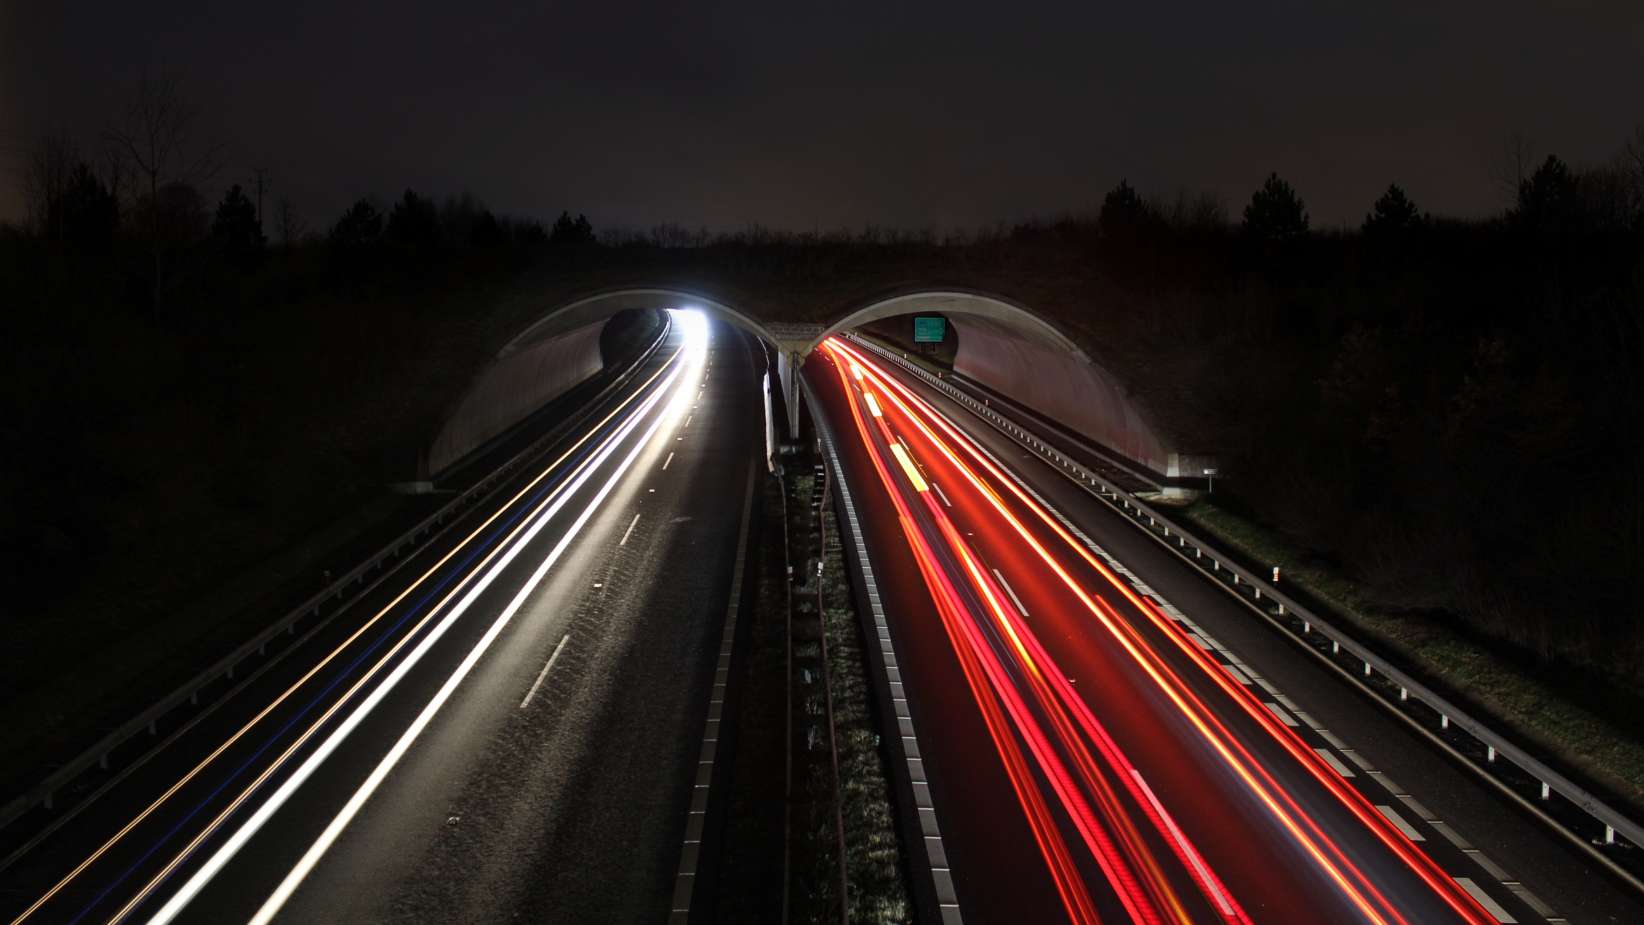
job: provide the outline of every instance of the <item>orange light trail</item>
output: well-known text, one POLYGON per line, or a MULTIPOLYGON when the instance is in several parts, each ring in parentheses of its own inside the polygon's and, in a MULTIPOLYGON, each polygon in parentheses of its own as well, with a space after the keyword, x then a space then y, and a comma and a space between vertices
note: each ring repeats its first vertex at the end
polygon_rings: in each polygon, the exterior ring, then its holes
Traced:
MULTIPOLYGON (((1203 739, 1348 898, 1372 922, 1404 923, 1404 917, 1267 771, 1133 627, 1100 598, 1092 598, 1006 507, 1000 496, 925 423, 928 418, 1043 522, 1056 536, 1128 600, 1216 684, 1465 920, 1481 923, 1493 921, 1481 907, 1330 768, 1287 727, 1280 726, 1250 692, 1234 682, 1176 624, 1114 574, 939 413, 862 354, 835 339, 828 340, 823 350, 845 357, 855 375, 871 383, 972 486, 1015 531, 1178 708, 1203 739)), ((1057 691, 1101 749, 1104 734, 1079 697, 1057 691)), ((1202 860, 1189 847, 1182 858, 1208 895, 1215 895, 1222 885, 1196 875, 1202 860)), ((1180 831, 1165 814, 1155 823, 1169 830, 1173 847, 1180 831)), ((1136 776, 1149 805, 1157 802, 1136 776)), ((979 583, 987 597, 985 574, 979 583)))
MULTIPOLYGON (((890 491, 907 539, 940 612, 945 629, 966 670, 978 702, 991 702, 993 695, 1001 698, 1074 824, 1134 922, 1193 921, 1114 792, 1079 739, 1046 680, 1059 669, 1041 669, 1040 662, 1048 659, 1026 629, 1012 616, 1000 594, 936 504, 926 495, 926 503, 943 534, 944 542, 960 556, 965 569, 1028 672, 1035 699, 1055 727, 1056 739, 1072 757, 1080 773, 1076 776, 1096 798, 1107 826, 1099 825, 1051 741, 1029 711, 974 623, 953 616, 964 609, 916 528, 898 492, 890 491), (976 687, 980 680, 969 668, 977 659, 995 694, 976 687), (1107 832, 1112 831, 1120 840, 1120 847, 1113 843, 1107 832)), ((1116 748, 1101 748, 1116 768, 1114 776, 1135 796, 1143 816, 1153 822, 1172 852, 1188 867, 1193 880, 1212 900, 1214 908, 1229 922, 1249 921, 1181 832, 1141 796, 1133 766, 1121 758, 1115 759, 1116 748)), ((883 482, 890 487, 890 470, 867 431, 875 426, 916 489, 924 482, 887 426, 875 416, 871 425, 861 412, 855 393, 842 378, 854 423, 883 482)), ((1012 772, 1012 787, 1023 797, 1023 784, 1012 772)), ((1046 854, 1054 872, 1059 862, 1055 854, 1046 854)), ((990 725, 990 734, 999 742, 997 730, 990 725)))
MULTIPOLYGON (((683 349, 677 351, 637 388, 555 460, 546 467, 403 590, 357 628, 345 639, 213 750, 13 919, 9 925, 21 925, 161 807, 324 669, 425 582, 434 575, 584 445, 650 387, 684 353, 683 349)), ((506 545, 506 538, 475 568, 476 573, 506 545)), ((433 612, 461 591, 461 582, 429 613, 433 612)), ((415 635, 429 618, 425 616, 400 641, 415 635)))

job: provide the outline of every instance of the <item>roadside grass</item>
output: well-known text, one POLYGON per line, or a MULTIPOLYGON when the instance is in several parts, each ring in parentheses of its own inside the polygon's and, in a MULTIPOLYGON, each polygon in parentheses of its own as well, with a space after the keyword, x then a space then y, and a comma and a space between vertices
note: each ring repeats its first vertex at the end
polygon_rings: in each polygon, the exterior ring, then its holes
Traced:
MULTIPOLYGON (((1422 615, 1406 615, 1378 605, 1361 586, 1329 563, 1305 552, 1280 534, 1201 498, 1181 511, 1183 517, 1250 562, 1281 564, 1284 584, 1301 589, 1324 604, 1417 675, 1437 679, 1483 706, 1531 741, 1532 749, 1551 753, 1635 805, 1644 803, 1644 745, 1634 733, 1599 711, 1577 702, 1557 670, 1531 668, 1457 627, 1422 615)), ((1605 679, 1587 679, 1604 686, 1605 679)))

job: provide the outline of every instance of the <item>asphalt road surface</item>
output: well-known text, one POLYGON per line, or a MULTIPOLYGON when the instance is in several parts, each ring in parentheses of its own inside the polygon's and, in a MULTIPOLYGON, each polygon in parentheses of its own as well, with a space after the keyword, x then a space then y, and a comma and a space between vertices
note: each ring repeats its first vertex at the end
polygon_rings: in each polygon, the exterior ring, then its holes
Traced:
POLYGON ((1644 921, 1640 899, 1604 875, 1587 858, 1451 763, 1081 489, 948 400, 855 345, 833 339, 805 369, 838 436, 884 596, 961 906, 968 921, 1369 922, 1644 921))
POLYGON ((379 587, 0 874, 0 922, 358 922, 655 921, 668 915, 735 556, 762 441, 758 351, 744 336, 694 315, 676 314, 667 343, 584 430, 572 434, 379 587))

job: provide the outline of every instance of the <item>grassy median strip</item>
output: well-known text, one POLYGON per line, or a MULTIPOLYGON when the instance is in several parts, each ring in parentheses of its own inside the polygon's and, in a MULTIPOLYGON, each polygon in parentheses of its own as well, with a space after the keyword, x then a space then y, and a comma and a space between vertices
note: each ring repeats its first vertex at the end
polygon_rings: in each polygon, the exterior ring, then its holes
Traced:
POLYGON ((1181 512, 1183 517, 1226 548, 1260 567, 1281 564, 1285 586, 1298 588, 1344 618, 1367 642, 1390 653, 1418 676, 1437 679, 1494 713, 1521 734, 1635 805, 1644 801, 1644 747, 1635 730, 1619 724, 1609 717, 1637 715, 1636 711, 1615 709, 1620 702, 1636 700, 1636 695, 1617 682, 1581 673, 1583 691, 1572 691, 1568 676, 1546 666, 1539 670, 1523 665, 1496 646, 1442 620, 1423 615, 1405 615, 1380 606, 1338 568, 1307 553, 1277 533, 1201 498, 1181 512), (1593 701, 1596 696, 1612 706, 1603 713, 1579 700, 1593 701))
POLYGON ((912 907, 905 877, 905 851, 899 837, 889 778, 871 697, 861 633, 850 580, 839 543, 839 527, 832 503, 811 507, 818 496, 815 477, 804 471, 788 479, 791 555, 794 571, 794 668, 796 753, 792 835, 794 866, 792 921, 800 922, 840 921, 837 811, 842 818, 847 889, 845 917, 850 922, 891 923, 908 921, 912 907), (838 789, 834 790, 824 710, 828 693, 832 698, 834 741, 838 764, 838 789), (821 619, 816 618, 820 581, 821 619))

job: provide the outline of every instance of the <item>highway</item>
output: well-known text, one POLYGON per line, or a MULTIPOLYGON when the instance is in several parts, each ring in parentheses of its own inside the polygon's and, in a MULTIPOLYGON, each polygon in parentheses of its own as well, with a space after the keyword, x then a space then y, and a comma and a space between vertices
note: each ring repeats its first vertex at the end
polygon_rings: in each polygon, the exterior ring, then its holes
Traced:
POLYGON ((1402 923, 1644 920, 1638 898, 1594 870, 1593 864, 1380 713, 1076 486, 950 402, 855 344, 831 338, 804 371, 839 441, 885 601, 961 908, 969 921, 1402 923))
POLYGON ((630 381, 573 432, 326 628, 292 651, 66 824, 0 870, 0 922, 343 922, 654 921, 667 917, 680 858, 720 637, 732 595, 733 563, 745 536, 761 447, 759 380, 764 360, 752 341, 693 312, 675 313, 667 339, 630 381))

